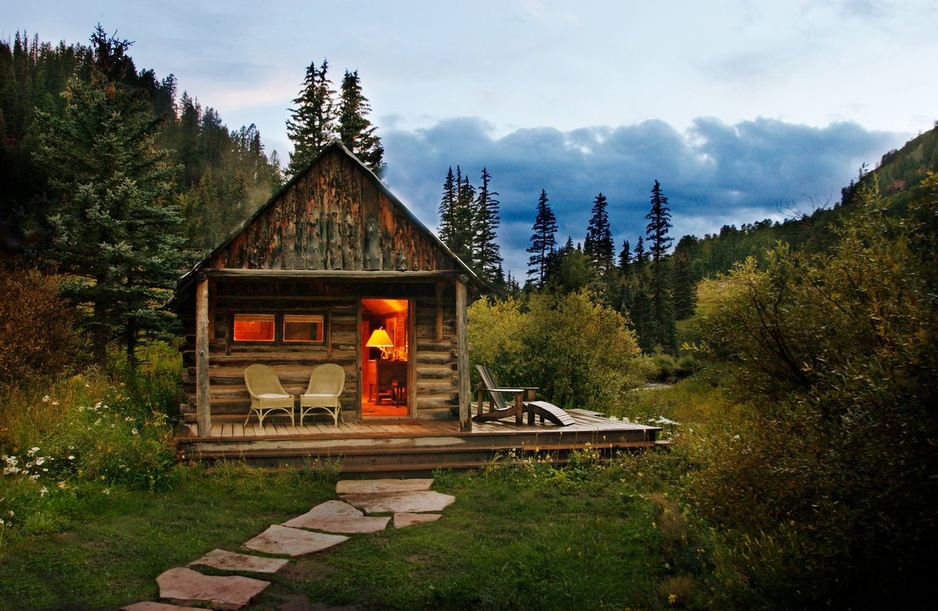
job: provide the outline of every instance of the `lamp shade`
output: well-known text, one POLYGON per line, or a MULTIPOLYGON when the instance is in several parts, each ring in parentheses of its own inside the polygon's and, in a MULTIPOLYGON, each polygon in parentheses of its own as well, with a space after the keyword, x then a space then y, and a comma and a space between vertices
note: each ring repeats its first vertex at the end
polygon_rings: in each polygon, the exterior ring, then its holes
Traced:
POLYGON ((382 328, 378 328, 371 335, 366 344, 367 347, 375 347, 384 348, 394 346, 387 332, 382 328))

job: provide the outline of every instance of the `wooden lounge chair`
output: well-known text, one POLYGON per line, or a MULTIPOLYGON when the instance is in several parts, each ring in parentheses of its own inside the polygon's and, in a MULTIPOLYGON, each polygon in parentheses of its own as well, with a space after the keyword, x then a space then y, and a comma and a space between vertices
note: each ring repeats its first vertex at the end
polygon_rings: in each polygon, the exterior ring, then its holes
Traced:
POLYGON ((490 371, 484 365, 476 365, 481 378, 478 393, 478 402, 477 413, 473 419, 477 421, 497 420, 514 415, 516 424, 522 424, 525 412, 528 416, 528 424, 534 425, 536 414, 542 423, 547 420, 560 426, 567 426, 575 423, 574 419, 564 410, 545 401, 538 401, 534 400, 537 387, 516 387, 506 388, 499 385, 490 371), (484 413, 483 408, 486 393, 489 398, 489 410, 484 413), (505 395, 513 395, 513 401, 511 405, 506 404, 505 395))
POLYGON ((339 397, 344 389, 345 381, 345 370, 337 364, 330 363, 317 366, 312 372, 307 390, 300 397, 300 423, 302 427, 305 416, 316 410, 323 410, 332 416, 336 427, 341 413, 341 404, 339 397))
POLYGON ((252 414, 256 413, 260 427, 269 413, 275 411, 284 411, 291 417, 291 425, 295 425, 294 412, 294 397, 284 390, 276 373, 271 367, 261 364, 255 364, 247 367, 244 373, 245 383, 251 397, 251 405, 244 425, 247 424, 252 414))

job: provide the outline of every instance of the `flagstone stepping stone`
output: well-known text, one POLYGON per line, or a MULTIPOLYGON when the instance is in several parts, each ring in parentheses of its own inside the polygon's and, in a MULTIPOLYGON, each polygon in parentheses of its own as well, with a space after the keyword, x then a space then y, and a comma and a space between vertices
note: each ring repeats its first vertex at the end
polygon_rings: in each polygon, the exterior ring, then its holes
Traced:
POLYGON ((333 500, 322 503, 306 513, 283 523, 285 527, 299 528, 349 534, 372 533, 383 530, 387 527, 390 517, 366 517, 362 511, 342 501, 333 500))
POLYGON ((228 571, 239 571, 259 573, 275 573, 289 563, 289 559, 277 558, 271 558, 235 553, 219 549, 215 549, 197 560, 189 563, 188 566, 201 565, 228 571))
POLYGON ((438 520, 441 516, 441 514, 404 512, 394 513, 394 528, 399 529, 419 523, 432 522, 438 520))
POLYGON ((145 601, 125 606, 121 608, 121 611, 192 611, 193 607, 176 605, 164 603, 148 601, 145 601))
POLYGON ((421 491, 429 490, 433 482, 433 478, 427 479, 416 478, 412 479, 384 479, 362 480, 344 480, 337 482, 336 489, 337 494, 368 494, 394 492, 421 491))
POLYGON ((180 602, 198 602, 210 604, 214 609, 235 610, 243 608, 258 594, 268 586, 271 582, 240 576, 208 576, 187 568, 173 568, 156 577, 160 590, 160 598, 180 602))
POLYGON ((243 545, 248 548, 265 553, 295 556, 300 556, 324 550, 348 540, 347 536, 314 532, 278 525, 273 525, 243 545))
POLYGON ((343 495, 343 499, 350 504, 363 509, 368 513, 427 512, 439 512, 456 500, 454 496, 432 491, 411 491, 374 494, 351 494, 343 495))

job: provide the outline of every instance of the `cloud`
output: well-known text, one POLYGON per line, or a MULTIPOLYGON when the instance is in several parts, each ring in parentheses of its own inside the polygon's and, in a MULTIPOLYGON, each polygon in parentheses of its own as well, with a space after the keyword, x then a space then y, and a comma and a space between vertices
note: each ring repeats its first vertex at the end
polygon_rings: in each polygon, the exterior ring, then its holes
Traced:
POLYGON ((550 128, 521 129, 497 136, 491 124, 474 116, 440 121, 429 128, 410 130, 389 129, 381 135, 386 151, 386 183, 428 227, 435 230, 443 182, 448 168, 459 168, 476 185, 483 166, 488 169, 501 203, 499 241, 507 270, 524 280, 530 234, 539 193, 544 189, 559 223, 558 242, 562 244, 570 236, 576 242, 583 242, 594 198, 601 192, 608 198, 610 220, 618 251, 624 239, 634 243, 644 235, 651 188, 658 179, 672 209, 672 237, 718 233, 723 225, 739 225, 769 218, 780 220, 784 210, 796 209, 809 212, 818 205, 833 204, 863 162, 873 166, 883 153, 902 144, 909 135, 867 130, 856 123, 834 123, 822 128, 761 118, 731 125, 714 118, 697 118, 686 131, 680 132, 661 120, 616 127, 596 126, 567 131, 550 128))

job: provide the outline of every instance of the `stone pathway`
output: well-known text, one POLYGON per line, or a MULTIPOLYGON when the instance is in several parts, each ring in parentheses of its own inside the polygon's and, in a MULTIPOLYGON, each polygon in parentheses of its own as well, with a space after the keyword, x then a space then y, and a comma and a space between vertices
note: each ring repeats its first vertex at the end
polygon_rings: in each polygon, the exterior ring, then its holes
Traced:
POLYGON ((290 559, 328 549, 349 539, 348 535, 377 532, 386 529, 392 518, 395 529, 439 519, 443 509, 455 501, 455 497, 431 491, 432 479, 338 481, 336 490, 342 499, 324 502, 304 514, 280 524, 275 524, 243 544, 243 548, 270 555, 262 556, 216 549, 185 567, 170 569, 157 577, 161 602, 141 602, 122 607, 126 611, 156 611, 191 610, 191 606, 178 606, 191 603, 209 606, 214 609, 235 610, 245 608, 271 582, 242 575, 219 576, 205 575, 190 567, 203 566, 234 573, 267 574, 275 573, 290 563, 290 559), (379 516, 365 514, 392 514, 379 516))

